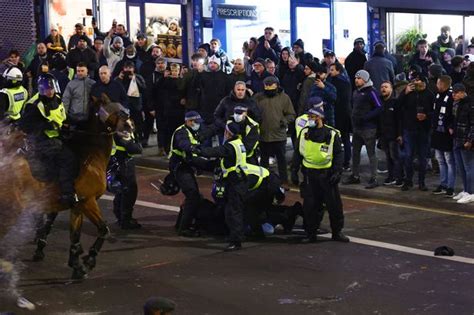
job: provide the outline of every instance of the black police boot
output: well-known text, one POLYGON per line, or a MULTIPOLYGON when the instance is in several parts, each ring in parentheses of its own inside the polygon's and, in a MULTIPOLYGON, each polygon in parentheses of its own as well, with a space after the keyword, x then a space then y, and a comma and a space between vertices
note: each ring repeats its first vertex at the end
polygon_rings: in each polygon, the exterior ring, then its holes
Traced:
POLYGON ((350 242, 349 236, 348 238, 342 231, 338 231, 340 232, 333 233, 332 236, 332 240, 334 241, 343 242, 347 243, 350 242))
POLYGON ((316 243, 317 241, 317 235, 315 234, 310 234, 312 235, 307 235, 307 236, 301 239, 301 243, 306 244, 316 243))
POLYGON ((230 242, 228 246, 223 250, 226 252, 230 252, 239 250, 243 247, 242 246, 240 242, 230 242))
POLYGON ((64 206, 69 208, 73 208, 79 203, 79 199, 76 193, 69 193, 68 194, 64 194, 60 196, 59 202, 64 206))

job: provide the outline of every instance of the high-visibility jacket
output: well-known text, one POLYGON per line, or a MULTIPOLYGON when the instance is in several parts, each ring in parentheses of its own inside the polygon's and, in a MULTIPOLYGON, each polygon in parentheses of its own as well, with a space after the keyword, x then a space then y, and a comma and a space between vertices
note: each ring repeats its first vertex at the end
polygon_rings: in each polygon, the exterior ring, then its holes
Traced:
POLYGON ((334 141, 336 136, 339 132, 338 130, 331 127, 325 125, 325 127, 330 128, 331 138, 329 144, 325 142, 315 142, 307 139, 306 135, 309 131, 309 127, 302 128, 299 138, 299 150, 300 154, 303 158, 302 162, 305 167, 311 169, 327 169, 332 166, 334 141))
POLYGON ((6 94, 8 97, 9 102, 9 106, 7 112, 6 112, 12 120, 17 120, 21 118, 21 112, 25 103, 28 98, 28 91, 21 85, 17 87, 7 88, 1 89, 0 92, 6 94))

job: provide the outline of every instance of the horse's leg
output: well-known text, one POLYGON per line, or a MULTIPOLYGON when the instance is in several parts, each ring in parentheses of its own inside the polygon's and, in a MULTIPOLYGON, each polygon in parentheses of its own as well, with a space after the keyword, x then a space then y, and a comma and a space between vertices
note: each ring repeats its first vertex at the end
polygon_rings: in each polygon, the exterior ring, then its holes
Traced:
POLYGON ((43 251, 47 243, 47 238, 58 214, 57 212, 53 212, 46 215, 46 221, 42 225, 38 227, 36 234, 36 241, 37 247, 33 257, 33 261, 41 261, 43 260, 45 255, 43 251))
POLYGON ((95 241, 93 245, 90 247, 88 255, 84 256, 83 259, 84 264, 90 272, 96 265, 96 257, 100 251, 106 238, 110 233, 110 231, 104 220, 100 209, 97 202, 94 198, 90 198, 81 207, 84 215, 97 227, 98 231, 98 236, 95 241))
POLYGON ((70 216, 70 238, 71 244, 69 254, 69 258, 68 265, 73 269, 72 278, 75 279, 84 279, 87 275, 87 271, 81 262, 79 258, 83 253, 83 250, 80 241, 81 231, 83 220, 83 216, 81 211, 77 208, 71 209, 70 216))

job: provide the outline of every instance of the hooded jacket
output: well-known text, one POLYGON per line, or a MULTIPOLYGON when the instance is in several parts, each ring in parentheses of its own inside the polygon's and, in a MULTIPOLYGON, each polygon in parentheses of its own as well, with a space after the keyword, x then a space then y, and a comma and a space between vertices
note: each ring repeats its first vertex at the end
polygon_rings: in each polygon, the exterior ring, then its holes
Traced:
POLYGON ((95 82, 95 81, 87 77, 81 79, 77 77, 68 83, 62 96, 63 103, 65 107, 67 114, 68 118, 74 121, 84 121, 88 119, 89 110, 88 109, 91 89, 95 82))
POLYGON ((111 45, 112 40, 111 38, 107 36, 104 41, 104 44, 103 53, 107 60, 107 64, 112 74, 113 73, 116 65, 121 59, 122 61, 125 51, 123 45, 119 50, 115 50, 111 45))
POLYGON ((289 124, 295 120, 296 115, 289 96, 280 88, 278 92, 275 96, 271 97, 262 92, 255 95, 254 98, 261 113, 262 117, 262 121, 260 125, 261 129, 261 140, 264 142, 286 141, 287 135, 286 131, 289 124))
POLYGON ((353 100, 352 121, 354 130, 376 129, 378 125, 379 117, 381 113, 382 109, 382 105, 379 97, 377 91, 373 87, 373 83, 369 80, 365 85, 358 89, 353 92, 353 100))

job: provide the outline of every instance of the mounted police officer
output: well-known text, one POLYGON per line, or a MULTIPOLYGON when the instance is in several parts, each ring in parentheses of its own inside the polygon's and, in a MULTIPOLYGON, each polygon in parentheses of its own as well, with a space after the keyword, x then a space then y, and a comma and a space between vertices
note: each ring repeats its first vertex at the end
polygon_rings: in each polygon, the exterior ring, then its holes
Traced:
POLYGON ((332 233, 332 239, 336 241, 349 242, 349 238, 342 233, 344 222, 343 208, 338 186, 341 177, 344 158, 340 138, 339 131, 323 123, 324 115, 324 111, 322 106, 311 108, 308 112, 308 117, 307 126, 302 129, 299 134, 295 149, 297 151, 295 163, 301 163, 305 171, 305 182, 303 186, 302 194, 304 201, 303 207, 304 213, 306 237, 304 241, 312 243, 317 241, 316 233, 322 218, 321 212, 324 211, 323 204, 328 209, 332 233))
POLYGON ((198 136, 203 120, 198 112, 194 111, 190 111, 185 114, 185 120, 184 124, 177 128, 172 136, 171 143, 169 168, 171 173, 180 187, 185 197, 183 210, 178 228, 179 234, 186 237, 192 237, 199 236, 199 231, 193 228, 193 221, 196 217, 201 201, 201 196, 195 174, 195 168, 207 168, 205 160, 192 153, 193 148, 200 144, 198 136))
POLYGON ((111 154, 111 161, 118 163, 118 177, 120 181, 121 187, 120 191, 116 193, 113 203, 114 207, 113 211, 121 228, 126 230, 131 229, 138 229, 142 227, 132 215, 138 192, 138 189, 133 154, 142 154, 142 146, 135 139, 133 131, 133 124, 129 118, 126 122, 126 127, 124 131, 117 131, 113 139, 114 141, 111 154))
POLYGON ((26 89, 22 86, 23 75, 20 69, 16 67, 12 67, 4 71, 3 76, 6 81, 5 87, 0 90, 0 119, 6 118, 12 121, 17 121, 21 116, 21 112, 25 103, 28 98, 28 93, 26 89))
POLYGON ((78 163, 76 158, 72 151, 63 143, 62 132, 63 124, 66 119, 66 112, 64 106, 60 97, 57 93, 59 90, 57 82, 53 75, 49 74, 41 74, 38 79, 38 93, 26 103, 21 119, 19 121, 19 126, 27 135, 28 143, 31 145, 36 158, 43 162, 42 167, 45 168, 52 165, 58 170, 57 176, 61 193, 60 202, 65 206, 70 207, 74 207, 79 201, 78 197, 75 192, 74 181, 78 173, 78 163))
POLYGON ((241 249, 241 244, 244 234, 243 220, 244 202, 245 196, 247 192, 247 183, 246 176, 244 171, 247 169, 246 150, 240 136, 240 126, 236 123, 231 123, 226 125, 224 136, 225 141, 222 146, 210 148, 204 148, 194 147, 193 152, 205 157, 213 157, 220 158, 220 166, 225 188, 225 220, 230 233, 229 238, 230 243, 224 251, 233 251, 241 249))

